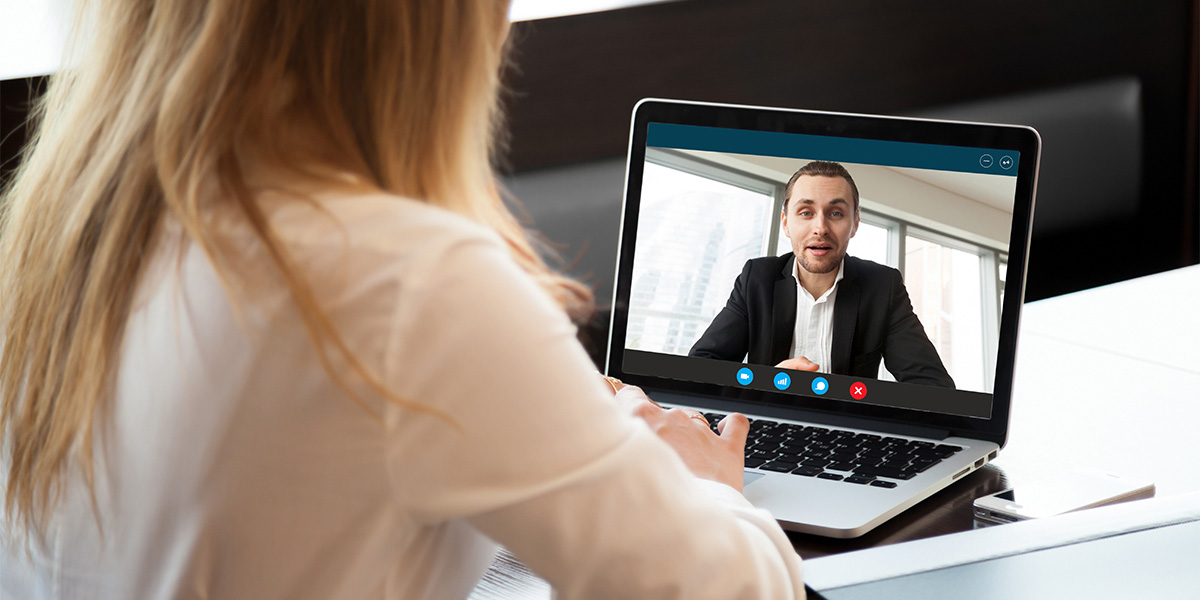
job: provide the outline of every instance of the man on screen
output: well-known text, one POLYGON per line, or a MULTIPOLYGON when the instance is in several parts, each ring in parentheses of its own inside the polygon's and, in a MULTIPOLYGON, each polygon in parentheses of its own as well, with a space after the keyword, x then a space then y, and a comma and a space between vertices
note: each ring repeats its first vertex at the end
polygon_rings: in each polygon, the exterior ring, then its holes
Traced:
POLYGON ((729 301, 690 350, 689 355, 723 360, 775 365, 781 368, 876 378, 881 360, 898 381, 948 387, 954 384, 912 308, 901 274, 895 269, 845 254, 859 224, 859 193, 849 172, 839 163, 814 160, 793 174, 785 189, 782 224, 794 250, 782 256, 750 259, 736 280, 729 301))

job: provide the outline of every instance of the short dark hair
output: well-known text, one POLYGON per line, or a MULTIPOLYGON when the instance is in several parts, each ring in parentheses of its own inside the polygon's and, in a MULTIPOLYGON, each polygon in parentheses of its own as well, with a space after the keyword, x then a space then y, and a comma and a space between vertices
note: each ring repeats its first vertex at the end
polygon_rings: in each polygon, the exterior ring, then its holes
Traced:
POLYGON ((795 183, 801 176, 843 177, 851 187, 855 212, 859 212, 859 191, 853 179, 844 166, 837 162, 825 161, 813 161, 808 163, 794 173, 787 183, 785 190, 785 203, 783 209, 786 212, 795 183))

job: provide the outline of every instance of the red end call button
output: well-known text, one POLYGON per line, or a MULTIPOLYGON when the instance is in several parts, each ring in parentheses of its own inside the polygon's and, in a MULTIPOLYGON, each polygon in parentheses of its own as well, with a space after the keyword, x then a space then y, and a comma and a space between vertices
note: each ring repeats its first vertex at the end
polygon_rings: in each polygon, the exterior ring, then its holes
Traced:
POLYGON ((853 398, 859 400, 863 399, 867 394, 867 387, 861 382, 854 382, 850 388, 850 393, 853 398))

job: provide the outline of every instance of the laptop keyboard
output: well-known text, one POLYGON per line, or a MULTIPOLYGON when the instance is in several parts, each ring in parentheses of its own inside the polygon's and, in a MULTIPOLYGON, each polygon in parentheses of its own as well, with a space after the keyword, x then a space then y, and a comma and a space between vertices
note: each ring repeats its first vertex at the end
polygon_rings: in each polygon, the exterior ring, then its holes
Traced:
MULTIPOLYGON (((745 467, 763 470, 893 489, 901 481, 910 479, 963 449, 958 446, 819 427, 776 422, 763 419, 751 419, 745 454, 745 467)), ((705 413, 714 431, 723 414, 705 413)))

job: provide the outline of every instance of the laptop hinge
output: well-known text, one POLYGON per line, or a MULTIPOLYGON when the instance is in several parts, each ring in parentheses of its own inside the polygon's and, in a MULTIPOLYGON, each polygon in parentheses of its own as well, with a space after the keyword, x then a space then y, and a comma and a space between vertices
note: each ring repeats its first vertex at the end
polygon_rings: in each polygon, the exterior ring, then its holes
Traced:
POLYGON ((674 392, 655 391, 651 394, 659 403, 680 404, 725 412, 741 412, 782 419, 807 422, 835 427, 869 430, 906 436, 937 440, 945 439, 951 436, 950 429, 893 422, 790 408, 775 407, 766 405, 747 406, 744 402, 732 402, 718 398, 699 396, 674 392))

